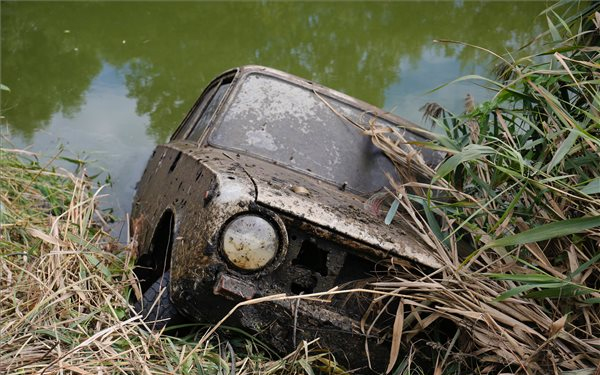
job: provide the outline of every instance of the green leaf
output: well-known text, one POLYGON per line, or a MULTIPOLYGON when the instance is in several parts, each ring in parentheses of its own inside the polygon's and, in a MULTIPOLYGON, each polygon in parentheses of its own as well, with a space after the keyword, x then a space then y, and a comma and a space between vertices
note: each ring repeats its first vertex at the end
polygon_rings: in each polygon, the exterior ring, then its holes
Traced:
POLYGON ((389 209, 384 221, 384 222, 386 225, 390 225, 394 217, 395 216, 399 206, 399 202, 398 199, 395 199, 392 203, 390 209, 389 209))
POLYGON ((541 288, 545 290, 539 291, 531 292, 527 294, 528 298, 530 295, 533 299, 535 295, 541 292, 545 292, 554 295, 558 295, 560 290, 569 285, 564 282, 557 282, 555 283, 529 284, 518 286, 507 291, 498 296, 494 300, 499 302, 511 297, 517 295, 535 288, 541 288))
POLYGON ((577 176, 575 175, 564 175, 560 176, 557 176, 546 178, 539 180, 539 183, 542 184, 547 184, 558 181, 571 179, 572 178, 577 176))
POLYGON ((424 201, 422 206, 429 226, 433 232, 440 242, 444 243, 445 245, 449 247, 449 242, 445 235, 443 234, 438 222, 435 217, 432 211, 428 202, 424 201))
POLYGON ((577 285, 569 284, 564 284, 566 285, 558 286, 554 285, 549 287, 548 285, 541 286, 542 290, 537 291, 533 291, 526 294, 525 297, 530 298, 542 299, 545 298, 558 298, 575 297, 575 296, 589 293, 590 292, 584 289, 580 289, 577 285))
POLYGON ((62 332, 55 329, 37 329, 33 331, 33 333, 38 334, 46 335, 52 337, 61 342, 71 345, 73 345, 74 341, 72 337, 62 332))
MULTIPOLYGON (((554 11, 551 11, 561 24, 567 34, 568 37, 570 37, 573 35, 570 31, 570 29, 568 25, 562 17, 554 11)), ((562 39, 564 39, 563 37, 562 39)))
POLYGON ((561 37, 557 29, 551 20, 547 15, 546 19, 547 18, 548 27, 552 37, 553 41, 555 41, 556 42, 561 40, 561 37))
POLYGON ((516 161, 521 175, 524 175, 525 171, 525 166, 526 164, 521 153, 513 148, 511 147, 506 146, 501 148, 506 152, 505 156, 509 159, 516 161))
POLYGON ((576 276, 587 269, 588 267, 597 262, 600 261, 600 252, 595 255, 589 260, 581 265, 571 274, 570 273, 570 278, 572 278, 576 276))
POLYGON ((527 185, 523 185, 514 197, 509 205, 506 209, 502 216, 500 218, 492 227, 489 232, 490 233, 494 232, 506 219, 508 215, 512 213, 515 207, 519 201, 527 185))
POLYGON ((546 169, 548 173, 557 165, 558 165, 569 152, 577 140, 578 136, 577 132, 570 132, 569 136, 561 143, 556 152, 554 156, 548 165, 546 169))
POLYGON ((584 186, 580 188, 580 192, 584 194, 591 195, 600 193, 600 177, 596 177, 590 181, 584 186))
POLYGON ((500 302, 519 294, 534 288, 538 286, 539 285, 532 284, 528 284, 526 285, 522 285, 511 289, 506 292, 503 293, 494 299, 494 301, 500 302))
POLYGON ((69 162, 78 166, 81 166, 86 164, 86 161, 80 159, 76 159, 63 156, 60 156, 59 159, 69 162))
POLYGON ((434 176, 433 181, 434 182, 442 178, 449 173, 456 169, 457 166, 465 162, 482 158, 487 155, 493 155, 496 151, 491 147, 474 144, 469 144, 463 148, 463 150, 457 153, 441 164, 437 171, 436 176, 434 176))
POLYGON ((600 216, 591 216, 554 222, 547 224, 513 235, 497 239, 482 247, 479 251, 495 247, 500 247, 525 244, 535 242, 582 232, 586 230, 600 226, 600 216))
POLYGON ((593 304, 600 304, 600 298, 589 298, 584 301, 584 303, 593 304))
POLYGON ((600 79, 593 79, 591 80, 586 80, 578 82, 579 85, 596 85, 600 84, 600 79))
POLYGON ((127 317, 127 312, 122 308, 118 308, 114 310, 119 320, 121 320, 125 318, 126 315, 127 317))
POLYGON ((561 281, 555 277, 543 274, 498 274, 492 273, 485 275, 496 280, 506 280, 523 282, 536 283, 547 283, 561 281))
POLYGON ((524 177, 515 171, 509 168, 506 168, 502 166, 498 165, 494 165, 494 168, 508 175, 509 176, 516 178, 514 179, 520 179, 524 177))
POLYGON ((304 359, 299 359, 298 362, 306 373, 306 374, 313 375, 314 375, 314 373, 311 367, 308 362, 304 359))
POLYGON ((98 268, 104 275, 105 276, 109 279, 112 277, 112 273, 110 271, 97 257, 90 253, 85 252, 83 254, 91 265, 98 268))
POLYGON ((455 141, 445 136, 441 135, 439 135, 437 139, 440 144, 442 147, 444 152, 452 152, 452 153, 459 150, 459 149, 455 143, 455 141))
POLYGON ((505 86, 498 82, 482 76, 478 75, 467 75, 458 78, 450 82, 445 83, 433 89, 426 93, 427 94, 432 93, 441 89, 447 86, 452 85, 459 82, 467 80, 482 80, 493 85, 497 87, 504 90, 505 86))

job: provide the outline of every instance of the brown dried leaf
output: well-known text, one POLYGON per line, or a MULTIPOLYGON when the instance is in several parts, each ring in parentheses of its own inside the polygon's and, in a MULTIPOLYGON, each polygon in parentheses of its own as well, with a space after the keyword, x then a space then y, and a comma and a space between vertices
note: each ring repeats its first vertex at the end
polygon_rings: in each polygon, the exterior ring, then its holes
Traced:
MULTIPOLYGON (((570 272, 573 273, 577 270, 580 265, 578 258, 577 249, 576 249, 574 244, 571 244, 569 250, 567 254, 568 256, 570 272)), ((581 283, 583 274, 581 272, 574 277, 572 281, 575 283, 581 283)))
POLYGON ((33 236, 42 240, 45 242, 52 244, 57 246, 68 247, 68 244, 57 237, 52 236, 45 233, 37 229, 33 228, 28 228, 28 232, 33 236))
POLYGON ((390 359, 386 370, 386 374, 391 372, 395 364, 398 357, 402 335, 403 326, 404 320, 404 301, 402 298, 399 303, 393 327, 393 331, 392 342, 390 352, 390 359))
POLYGON ((548 337, 552 337, 555 335, 564 328, 567 319, 567 315, 565 315, 559 319, 555 321, 550 325, 549 330, 548 337))

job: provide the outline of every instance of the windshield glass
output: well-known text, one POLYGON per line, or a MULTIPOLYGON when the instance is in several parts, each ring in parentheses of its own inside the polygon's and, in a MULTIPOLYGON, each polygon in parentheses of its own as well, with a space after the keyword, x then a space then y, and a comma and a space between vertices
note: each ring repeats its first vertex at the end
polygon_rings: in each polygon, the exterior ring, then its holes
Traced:
MULTIPOLYGON (((373 192, 388 184, 384 171, 396 175, 392 163, 358 128, 342 117, 345 116, 362 124, 367 124, 373 119, 357 108, 280 79, 262 74, 252 74, 247 76, 216 129, 209 140, 211 144, 266 158, 300 171, 308 172, 336 184, 347 183, 349 188, 365 193, 373 192)), ((392 125, 381 119, 374 119, 379 124, 392 125)))

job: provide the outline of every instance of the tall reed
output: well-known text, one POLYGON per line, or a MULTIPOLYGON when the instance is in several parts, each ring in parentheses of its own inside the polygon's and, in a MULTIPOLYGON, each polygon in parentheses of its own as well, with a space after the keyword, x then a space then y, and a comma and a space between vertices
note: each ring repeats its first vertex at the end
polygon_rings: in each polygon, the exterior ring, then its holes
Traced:
MULTIPOLYGON (((389 280, 373 284, 376 290, 394 293, 399 305, 394 330, 389 372, 404 373, 410 361, 398 359, 410 349, 411 338, 434 334, 441 321, 453 321, 455 330, 443 344, 436 343, 435 373, 461 373, 562 374, 591 374, 600 367, 600 30, 598 3, 559 2, 543 12, 550 26, 535 46, 543 50, 515 60, 488 51, 498 60, 497 79, 474 76, 460 78, 481 80, 496 92, 492 99, 478 104, 468 95, 463 114, 452 114, 435 102, 424 106, 425 113, 442 133, 426 132, 434 141, 424 145, 404 142, 400 129, 387 133, 371 124, 367 131, 377 145, 396 161, 403 181, 396 183, 396 198, 415 230, 445 267, 430 274, 416 275, 401 271, 389 280), (427 165, 418 155, 421 146, 446 153, 446 159, 437 166, 427 165)), ((411 359, 430 352, 412 346, 411 359)))

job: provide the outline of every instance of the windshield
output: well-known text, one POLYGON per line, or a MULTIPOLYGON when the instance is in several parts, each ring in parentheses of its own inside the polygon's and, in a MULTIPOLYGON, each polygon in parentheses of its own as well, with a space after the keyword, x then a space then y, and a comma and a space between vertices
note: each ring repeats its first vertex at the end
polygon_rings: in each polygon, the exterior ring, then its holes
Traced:
MULTIPOLYGON (((373 119, 357 108, 283 80, 273 77, 256 73, 247 76, 209 141, 213 145, 224 147, 271 160, 297 170, 307 172, 339 185, 346 183, 349 188, 365 193, 373 192, 389 184, 383 172, 395 174, 394 167, 388 158, 371 142, 370 137, 363 135, 359 129, 343 118, 345 116, 362 124, 366 124, 373 119)), ((381 119, 376 119, 377 123, 392 126, 381 119)))

